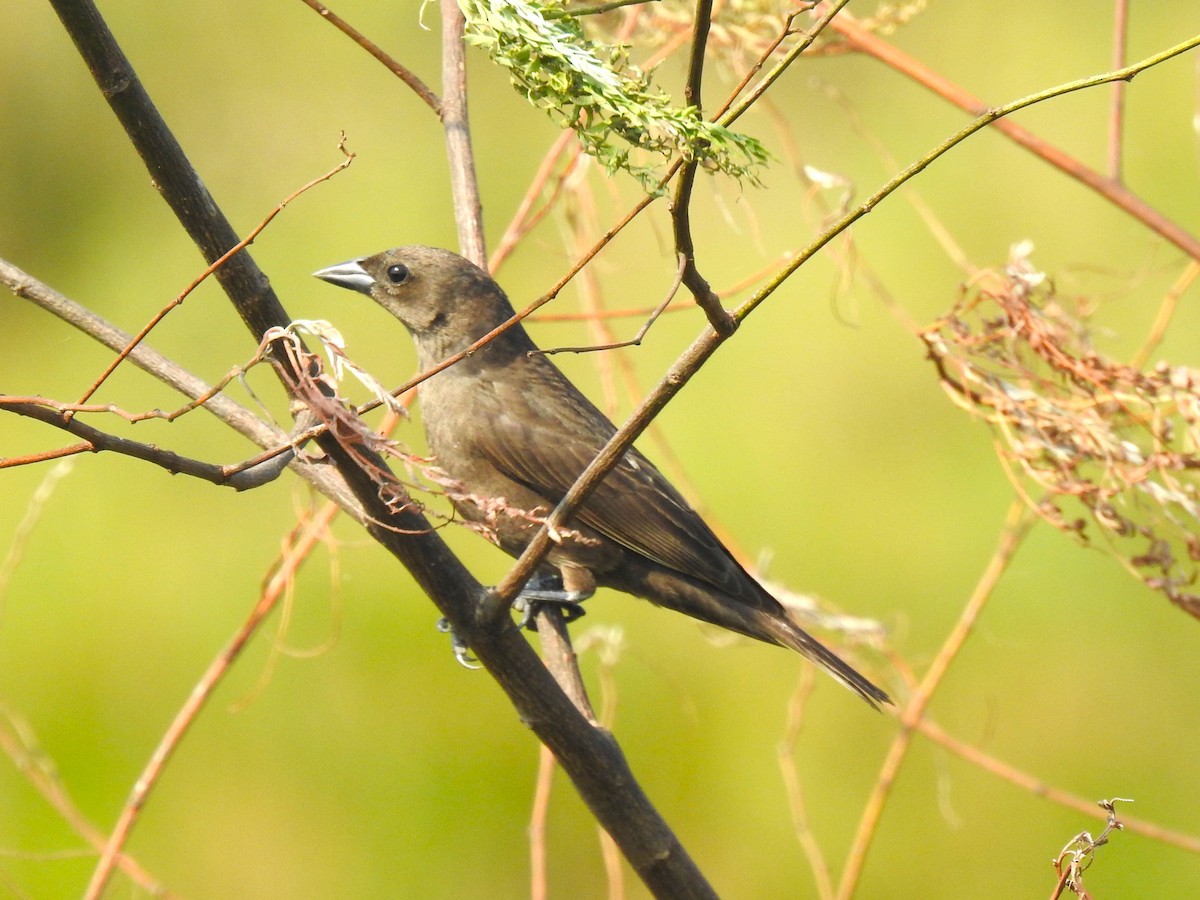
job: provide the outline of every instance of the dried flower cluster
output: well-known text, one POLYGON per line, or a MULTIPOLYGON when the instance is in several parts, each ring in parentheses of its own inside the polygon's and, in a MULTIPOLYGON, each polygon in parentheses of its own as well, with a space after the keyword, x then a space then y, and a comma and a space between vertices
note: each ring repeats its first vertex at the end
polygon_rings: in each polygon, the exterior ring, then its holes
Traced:
POLYGON ((1085 321, 1068 313, 1056 299, 1052 281, 1029 264, 1030 244, 1017 245, 1003 273, 990 273, 968 288, 950 313, 921 333, 945 389, 959 405, 988 422, 995 431, 1003 463, 1017 489, 1048 522, 1090 544, 1099 536, 1133 574, 1193 615, 1200 618, 1200 597, 1192 591, 1200 558, 1200 511, 1195 482, 1200 463, 1200 371, 1161 363, 1146 373, 1107 358, 1091 346, 1085 321))

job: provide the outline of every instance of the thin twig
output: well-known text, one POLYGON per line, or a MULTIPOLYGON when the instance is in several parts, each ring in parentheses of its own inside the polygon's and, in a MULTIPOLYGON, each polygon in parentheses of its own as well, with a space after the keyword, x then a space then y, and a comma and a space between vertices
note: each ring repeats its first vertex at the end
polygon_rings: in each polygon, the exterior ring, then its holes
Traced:
MULTIPOLYGON (((951 735, 929 718, 924 718, 915 726, 921 734, 940 746, 975 766, 1010 783, 1034 796, 1042 797, 1061 806, 1089 815, 1104 816, 1097 813, 1095 803, 1049 784, 951 735)), ((1122 819, 1127 830, 1195 854, 1200 854, 1200 836, 1178 832, 1138 818, 1122 819)))
POLYGON ((879 773, 875 786, 864 808, 856 834, 844 865, 836 896, 842 900, 849 900, 855 893, 878 822, 914 736, 934 693, 941 683, 950 665, 957 656, 1034 520, 1026 505, 1021 500, 1014 500, 1006 516, 997 547, 958 619, 915 692, 899 715, 901 729, 895 737, 879 773))
POLYGON ((853 48, 869 54, 928 88, 939 96, 995 128, 1013 141, 1093 190, 1194 259, 1200 260, 1200 239, 1167 217, 1136 194, 1013 122, 1001 118, 1016 110, 1054 96, 1103 84, 1132 80, 1139 73, 1200 45, 1199 35, 1136 63, 1101 75, 1072 82, 1034 94, 1022 101, 999 108, 1000 114, 981 100, 860 26, 849 16, 841 16, 832 21, 832 27, 845 37, 853 48))
POLYGON ((338 508, 329 504, 322 515, 312 520, 302 539, 280 563, 249 616, 236 630, 229 641, 213 660, 166 730, 134 785, 97 864, 85 895, 88 900, 98 900, 110 875, 112 867, 149 796, 158 782, 168 762, 180 745, 184 736, 250 639, 273 609, 294 575, 293 559, 300 561, 306 558, 311 545, 323 539, 327 533, 328 521, 338 508))
POLYGON ((529 826, 530 868, 530 900, 545 900, 549 896, 546 836, 553 775, 557 766, 552 752, 543 744, 539 745, 537 774, 535 780, 535 790, 529 826))
POLYGON ((792 817, 793 828, 797 841, 805 855, 814 879, 818 895, 823 900, 832 900, 834 893, 832 878, 828 862, 812 830, 796 759, 796 750, 802 732, 807 701, 815 686, 816 674, 815 666, 801 666, 799 681, 788 704, 787 723, 785 734, 778 747, 777 756, 792 817))
POLYGON ((380 48, 373 42, 334 13, 326 6, 316 0, 301 0, 307 5, 353 40, 407 84, 432 111, 440 116, 441 112, 441 100, 416 75, 380 48))
POLYGON ((131 457, 160 467, 173 474, 184 474, 221 486, 244 490, 262 485, 274 479, 291 459, 280 456, 277 465, 261 469, 247 469, 241 465, 231 467, 212 464, 185 457, 153 445, 116 436, 86 424, 48 405, 24 402, 13 402, 14 398, 0 397, 0 408, 54 426, 84 439, 85 443, 71 446, 49 454, 36 454, 31 457, 17 457, 0 460, 0 468, 26 464, 78 453, 108 451, 131 457))
POLYGON ((568 519, 605 476, 620 460, 642 432, 724 341, 727 337, 707 328, 677 360, 624 425, 614 434, 565 494, 511 569, 490 594, 488 604, 482 612, 486 622, 504 616, 516 595, 548 553, 553 542, 551 535, 565 528, 568 519))
MULTIPOLYGON (((12 760, 15 766, 76 834, 99 852, 103 850, 106 838, 104 833, 86 817, 70 796, 66 787, 52 766, 46 764, 47 758, 43 748, 39 747, 32 728, 4 704, 0 704, 0 750, 12 760)), ((176 896, 168 891, 134 859, 126 854, 121 854, 116 861, 117 866, 151 897, 170 898, 176 896)))
POLYGON ((482 268, 487 265, 486 245, 482 225, 482 209, 471 144, 467 103, 465 47, 463 38, 465 18, 456 0, 441 0, 442 34, 442 61, 443 97, 440 115, 445 135, 455 222, 457 226, 461 254, 482 268))
POLYGON ((527 190, 488 263, 487 270, 494 276, 522 238, 532 230, 552 208, 561 193, 564 180, 582 154, 582 147, 572 130, 564 130, 545 155, 527 190), (556 181, 550 196, 537 212, 533 212, 534 205, 542 194, 558 162, 569 146, 573 152, 563 172, 556 181))
POLYGON ((1146 338, 1131 358, 1129 365, 1135 369, 1141 369, 1150 361, 1150 357, 1160 345, 1164 337, 1182 296, 1200 275, 1200 261, 1192 259, 1187 265, 1167 291, 1160 305, 1159 310, 1146 338))
MULTIPOLYGON (((142 342, 129 356, 130 362, 150 375, 195 402, 222 422, 260 447, 274 448, 242 465, 256 465, 287 450, 293 441, 286 432, 261 420, 250 411, 142 342)), ((17 295, 32 302, 113 351, 119 351, 130 343, 131 335, 8 262, 0 258, 0 281, 17 295)), ((292 470, 352 514, 357 521, 363 521, 361 508, 339 475, 328 466, 311 464, 302 457, 291 461, 292 470)), ((88 444, 75 447, 73 452, 88 452, 92 447, 88 444)))
POLYGON ((549 355, 566 352, 575 353, 585 353, 606 350, 620 349, 640 345, 649 330, 670 304, 682 283, 689 258, 679 253, 679 262, 674 279, 662 301, 655 307, 634 337, 627 340, 607 343, 601 345, 552 348, 535 352, 549 355))
POLYGON ((776 38, 766 46, 757 59, 730 93, 726 100, 713 116, 714 121, 719 121, 724 114, 745 88, 762 69, 770 58, 788 37, 795 33, 793 27, 796 19, 808 9, 802 9, 790 13, 785 17, 782 29, 776 38))
MULTIPOLYGON (((731 108, 728 100, 714 120, 727 128, 750 108, 812 43, 835 18, 849 0, 837 0, 823 7, 821 16, 809 31, 804 33, 803 37, 772 69, 741 102, 731 108)), ((785 25, 784 38, 792 24, 790 20, 785 25)), ((734 97, 743 89, 741 84, 735 90, 734 97)))
MULTIPOLYGON (((346 148, 346 136, 344 132, 339 137, 338 148, 344 156, 343 161, 325 173, 292 192, 284 199, 245 237, 214 261, 175 298, 158 312, 129 342, 76 403, 83 404, 98 390, 113 372, 157 325, 174 309, 181 305, 187 297, 211 275, 220 269, 230 258, 250 245, 257 237, 288 204, 313 187, 328 180, 349 166, 356 155, 346 148)), ((68 411, 67 419, 72 415, 68 411)))
POLYGON ((548 9, 543 11, 544 18, 548 20, 569 17, 580 17, 601 14, 624 7, 652 2, 659 2, 659 0, 610 0, 610 2, 601 3, 590 7, 580 7, 568 9, 548 9))
MULTIPOLYGON (((786 264, 772 280, 734 312, 734 316, 739 322, 775 291, 788 278, 821 249, 852 224, 872 211, 880 202, 939 158, 977 132, 991 125, 1001 125, 1004 117, 1028 107, 1078 91, 1117 81, 1131 79, 1138 74, 1200 45, 1200 34, 1192 38, 1119 70, 1064 83, 1032 94, 999 107, 986 108, 976 119, 893 177, 865 201, 839 218, 786 264)), ((1200 260, 1200 242, 1184 232, 1180 232, 1181 249, 1200 260), (1194 253, 1183 245, 1194 246, 1194 253)), ((1166 231, 1155 228, 1162 236, 1172 239, 1166 231)), ((834 27, 838 27, 839 19, 834 21, 834 27)))
MULTIPOLYGON (((1124 133, 1126 82, 1117 82, 1112 85, 1110 104, 1108 143, 1108 177, 1113 181, 1118 183, 1122 181, 1123 171, 1123 145, 1124 133)), ((1127 61, 1128 31, 1128 0, 1114 0, 1113 53, 1111 65, 1114 69, 1123 67, 1127 61)))

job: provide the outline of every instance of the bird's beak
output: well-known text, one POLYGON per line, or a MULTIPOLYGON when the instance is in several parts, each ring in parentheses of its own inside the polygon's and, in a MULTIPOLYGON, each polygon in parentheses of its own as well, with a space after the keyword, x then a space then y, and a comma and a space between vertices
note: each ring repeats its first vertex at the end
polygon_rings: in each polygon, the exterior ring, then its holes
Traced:
POLYGON ((373 278, 360 264, 359 260, 351 260, 313 272, 313 276, 335 285, 360 292, 368 295, 375 283, 373 278))

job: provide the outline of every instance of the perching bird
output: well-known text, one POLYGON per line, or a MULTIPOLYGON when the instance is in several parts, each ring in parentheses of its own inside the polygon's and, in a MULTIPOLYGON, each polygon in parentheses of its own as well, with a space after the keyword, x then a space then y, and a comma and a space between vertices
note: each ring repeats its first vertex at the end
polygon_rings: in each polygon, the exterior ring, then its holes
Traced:
MULTIPOLYGON (((535 346, 519 322, 470 355, 421 383, 418 390, 429 444, 436 465, 464 487, 465 495, 451 498, 463 517, 492 526, 501 549, 517 557, 540 527, 536 516, 548 514, 617 429, 535 346)), ((569 599, 585 599, 601 584, 742 634, 799 651, 873 705, 889 701, 888 696, 790 620, 782 605, 748 574, 666 478, 637 449, 630 449, 583 504, 547 556, 547 563, 558 571, 569 599)), ((515 314, 506 294, 484 271, 451 251, 412 245, 339 264, 313 273, 322 280, 368 295, 407 327, 416 342, 419 370, 426 371, 472 344, 515 314)))

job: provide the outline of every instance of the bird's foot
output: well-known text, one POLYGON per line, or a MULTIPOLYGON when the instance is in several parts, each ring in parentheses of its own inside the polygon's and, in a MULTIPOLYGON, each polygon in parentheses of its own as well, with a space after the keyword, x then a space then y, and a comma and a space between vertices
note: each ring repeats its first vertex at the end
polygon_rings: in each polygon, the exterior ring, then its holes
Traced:
POLYGON ((561 578, 558 574, 538 573, 532 577, 513 602, 513 608, 521 614, 517 624, 519 628, 526 628, 532 631, 537 631, 536 617, 541 606, 550 605, 558 607, 563 616, 565 622, 569 623, 583 616, 586 612, 581 603, 591 596, 591 592, 565 589, 561 578))
POLYGON ((450 635, 451 647, 457 661, 467 669, 479 669, 483 667, 478 664, 477 659, 470 654, 469 647, 454 630, 449 620, 445 618, 440 618, 437 623, 437 630, 450 635))

